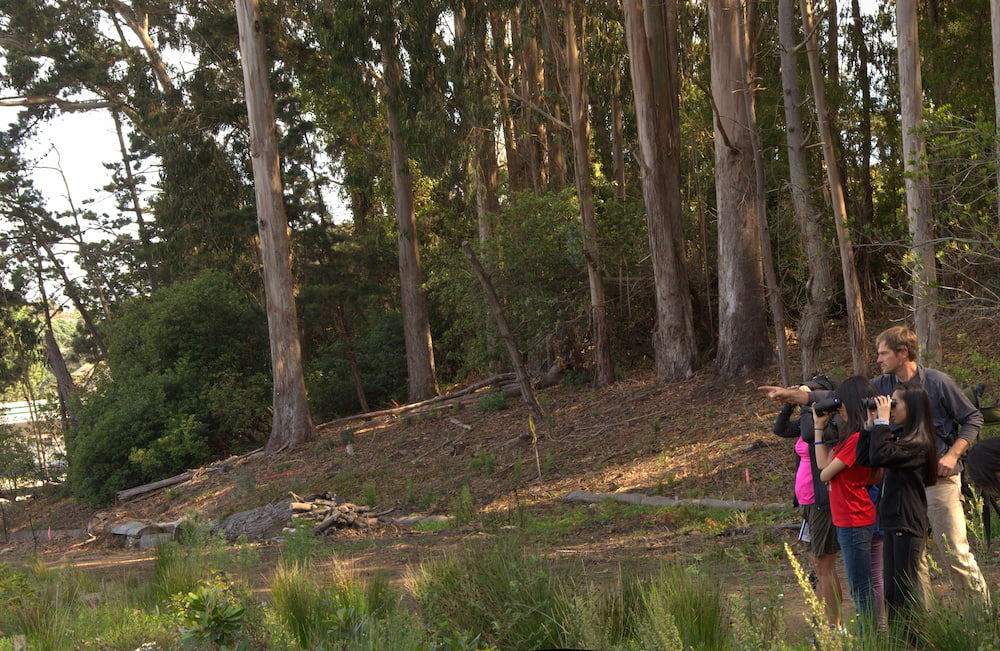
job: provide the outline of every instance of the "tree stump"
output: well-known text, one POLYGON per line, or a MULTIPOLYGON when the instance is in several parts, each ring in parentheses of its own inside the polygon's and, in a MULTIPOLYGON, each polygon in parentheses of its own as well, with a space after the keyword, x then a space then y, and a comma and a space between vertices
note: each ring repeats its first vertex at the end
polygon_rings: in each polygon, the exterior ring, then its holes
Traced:
POLYGON ((291 526, 293 513, 291 502, 284 501, 275 504, 267 505, 232 515, 224 521, 218 531, 222 532, 227 541, 234 542, 241 536, 252 542, 259 542, 279 536, 285 527, 291 526))

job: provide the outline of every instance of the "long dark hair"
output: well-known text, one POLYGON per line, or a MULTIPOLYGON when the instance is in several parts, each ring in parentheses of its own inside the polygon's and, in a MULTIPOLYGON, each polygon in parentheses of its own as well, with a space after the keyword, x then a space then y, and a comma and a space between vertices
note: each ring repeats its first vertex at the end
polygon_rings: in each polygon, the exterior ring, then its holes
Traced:
POLYGON ((931 486, 936 483, 938 472, 938 456, 935 431, 929 398, 924 388, 919 383, 907 382, 897 386, 894 391, 897 400, 901 400, 905 403, 906 411, 906 418, 902 425, 900 440, 926 450, 926 461, 924 469, 924 486, 931 486))
POLYGON ((837 395, 845 409, 847 413, 846 431, 840 431, 840 439, 844 440, 854 434, 860 432, 867 418, 867 413, 863 405, 864 399, 879 395, 871 381, 863 376, 857 375, 848 378, 841 383, 837 390, 837 395))

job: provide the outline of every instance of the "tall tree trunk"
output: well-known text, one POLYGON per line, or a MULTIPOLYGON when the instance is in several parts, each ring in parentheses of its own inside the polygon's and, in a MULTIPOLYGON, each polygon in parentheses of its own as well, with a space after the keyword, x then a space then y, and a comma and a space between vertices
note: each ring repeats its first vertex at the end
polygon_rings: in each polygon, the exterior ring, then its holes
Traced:
POLYGON ((857 217, 859 225, 863 228, 870 223, 874 215, 873 197, 874 193, 871 166, 872 144, 872 108, 871 85, 869 70, 869 52, 865 36, 863 18, 861 13, 859 0, 852 0, 853 27, 855 36, 857 63, 858 69, 857 73, 862 97, 860 118, 858 124, 859 154, 861 166, 860 175, 861 196, 856 199, 861 208, 857 217))
POLYGON ((539 194, 546 183, 542 149, 545 125, 536 118, 534 107, 541 105, 539 77, 540 68, 538 43, 535 36, 536 28, 532 23, 534 16, 517 9, 520 48, 517 59, 518 67, 520 71, 520 94, 523 99, 521 103, 518 147, 526 168, 529 184, 535 194, 539 194))
POLYGON ((392 17, 386 17, 380 38, 382 52, 383 78, 387 121, 390 140, 390 154, 396 215, 402 310, 409 386, 409 402, 415 402, 428 399, 438 395, 428 307, 423 287, 423 275, 420 263, 414 204, 412 179, 401 125, 397 113, 401 75, 394 21, 392 17))
MULTIPOLYGON (((515 130, 513 119, 513 112, 508 93, 502 91, 499 95, 499 117, 502 129, 508 176, 508 187, 512 194, 524 188, 523 176, 516 151, 515 130)), ((508 32, 507 27, 508 21, 499 10, 492 10, 490 14, 494 66, 498 74, 505 82, 507 86, 512 86, 509 61, 506 53, 507 49, 506 42, 508 32)))
POLYGON ((725 378, 741 376, 771 363, 772 350, 767 333, 766 307, 763 291, 764 284, 759 229, 757 221, 752 141, 746 118, 748 111, 746 103, 753 101, 745 92, 742 76, 740 34, 736 12, 743 11, 742 4, 733 0, 708 0, 712 95, 716 107, 715 138, 716 189, 718 209, 719 336, 716 371, 725 378))
POLYGON ((821 372, 819 357, 827 312, 832 296, 832 286, 827 249, 823 240, 821 224, 821 214, 810 197, 810 181, 803 137, 801 108, 802 102, 795 59, 796 37, 793 0, 779 0, 779 35, 781 43, 780 57, 792 202, 804 247, 809 270, 808 295, 799 324, 799 344, 803 381, 821 372))
POLYGON ((995 108, 995 154, 997 169, 997 207, 998 225, 1000 225, 1000 0, 990 0, 992 49, 994 98, 995 108))
POLYGON ((901 118, 905 175, 904 180, 913 264, 912 272, 913 305, 916 332, 923 364, 936 367, 940 357, 940 339, 936 315, 937 306, 936 263, 933 239, 931 195, 928 180, 925 142, 921 133, 923 100, 916 0, 897 0, 896 12, 901 118))
POLYGON ((612 99, 612 107, 611 112, 612 128, 611 132, 612 140, 613 177, 615 181, 615 194, 619 201, 624 202, 626 198, 626 178, 625 157, 623 109, 621 99, 621 74, 616 67, 612 72, 614 93, 612 99))
POLYGON ((115 124, 116 132, 122 158, 122 163, 125 174, 125 179, 136 218, 136 222, 142 248, 140 254, 145 269, 150 291, 154 293, 157 289, 157 278, 150 243, 150 238, 138 192, 137 182, 132 172, 129 153, 125 142, 120 115, 118 111, 112 111, 112 116, 115 124))
MULTIPOLYGON (((595 386, 607 386, 615 382, 614 369, 610 347, 610 336, 606 313, 606 301, 599 252, 597 227, 590 173, 590 132, 588 110, 588 100, 583 69, 583 56, 579 45, 573 0, 563 0, 565 15, 567 78, 574 150, 574 168, 577 192, 581 213, 584 249, 587 264, 590 289, 592 334, 594 342, 595 370, 595 386)), ((584 31, 581 27, 581 41, 584 31)))
POLYGON ((45 341, 46 351, 49 367, 56 380, 57 397, 59 401, 62 430, 64 434, 75 426, 77 421, 71 407, 72 403, 71 399, 74 392, 74 384, 63 355, 56 340, 52 323, 49 303, 42 273, 42 262, 39 254, 36 264, 36 269, 38 288, 40 293, 45 325, 45 341))
MULTIPOLYGON (((462 72, 463 80, 459 102, 464 108, 465 119, 469 120, 472 149, 470 168, 474 192, 479 241, 481 245, 495 237, 497 216, 499 212, 499 168, 497 160, 494 128, 491 117, 487 109, 492 107, 491 80, 482 76, 483 62, 488 56, 486 45, 486 20, 479 19, 470 27, 467 23, 467 7, 469 3, 465 1, 455 13, 455 43, 462 49, 465 66, 462 72)), ((475 15, 485 17, 485 13, 480 10, 475 15)))
MULTIPOLYGON (((564 138, 560 137, 560 130, 556 125, 546 131, 548 140, 546 144, 549 188, 560 190, 567 187, 568 183, 566 151, 564 138)), ((556 15, 557 11, 545 10, 543 4, 543 10, 545 25, 542 50, 547 60, 554 61, 558 59, 556 52, 559 39, 559 22, 556 15)), ((544 74, 543 80, 544 84, 543 88, 546 97, 558 97, 561 91, 561 81, 553 74, 544 74)), ((551 102, 551 111, 557 122, 562 121, 562 102, 551 102)), ((554 68, 559 69, 558 65, 554 68)))
MULTIPOLYGON (((756 120, 754 85, 756 53, 749 50, 755 41, 751 34, 753 27, 747 24, 748 10, 739 10, 737 16, 742 82, 745 96, 749 99, 744 104, 753 153, 756 200, 755 204, 767 298, 775 334, 775 343, 778 351, 779 367, 783 384, 787 386, 791 383, 787 346, 784 309, 773 261, 765 202, 765 185, 763 156, 759 125, 756 120)), ((750 3, 744 3, 745 8, 750 3)))
POLYGON ((815 101, 815 105, 835 221, 845 293, 845 299, 848 318, 848 330, 851 349, 853 370, 855 374, 867 375, 869 367, 869 350, 861 295, 854 260, 854 251, 848 228, 848 219, 842 178, 835 154, 834 141, 828 114, 824 82, 815 33, 815 27, 810 0, 801 0, 801 13, 815 101))
POLYGON ((698 359, 688 279, 685 267, 683 220, 680 191, 679 101, 678 52, 676 1, 624 0, 625 26, 639 138, 639 160, 654 280, 657 321, 653 337, 657 379, 663 383, 692 377, 698 359))
POLYGON ((237 20, 250 134, 250 149, 256 199, 273 380, 273 417, 271 434, 265 447, 267 454, 290 448, 314 439, 315 432, 307 404, 291 266, 287 216, 285 212, 277 146, 276 126, 263 29, 258 0, 236 0, 237 20))

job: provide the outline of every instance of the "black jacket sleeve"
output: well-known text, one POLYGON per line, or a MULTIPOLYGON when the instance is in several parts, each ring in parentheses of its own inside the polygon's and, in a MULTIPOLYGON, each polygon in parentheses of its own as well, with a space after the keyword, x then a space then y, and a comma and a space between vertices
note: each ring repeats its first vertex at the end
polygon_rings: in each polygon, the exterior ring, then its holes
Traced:
MULTIPOLYGON (((926 461, 926 453, 917 442, 908 437, 901 439, 894 436, 889 426, 885 425, 875 425, 869 433, 869 442, 866 446, 871 466, 900 469, 922 467, 926 461)), ((866 434, 863 430, 858 442, 858 454, 861 455, 862 438, 866 434)))
POLYGON ((784 438, 796 438, 800 435, 799 423, 799 419, 791 420, 791 415, 795 408, 794 404, 784 404, 774 424, 773 429, 774 434, 784 438))

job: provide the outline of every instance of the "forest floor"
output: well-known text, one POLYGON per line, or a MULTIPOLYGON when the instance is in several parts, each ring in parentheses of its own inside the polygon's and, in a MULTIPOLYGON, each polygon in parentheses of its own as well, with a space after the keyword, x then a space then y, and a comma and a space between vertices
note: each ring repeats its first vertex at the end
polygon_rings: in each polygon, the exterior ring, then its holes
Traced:
MULTIPOLYGON (((742 380, 719 380, 708 365, 689 380, 668 385, 656 383, 651 372, 636 371, 607 389, 558 385, 536 392, 546 416, 537 426, 537 443, 532 446, 527 409, 517 396, 502 410, 483 410, 483 391, 464 404, 447 404, 406 415, 321 426, 317 441, 268 457, 261 454, 231 463, 227 472, 200 472, 187 482, 95 512, 79 505, 61 485, 39 490, 31 500, 5 505, 5 531, 34 529, 42 539, 0 542, 0 563, 24 563, 40 554, 48 566, 69 564, 95 574, 149 575, 156 552, 115 548, 107 536, 86 540, 47 534, 51 530, 86 529, 89 522, 106 524, 135 519, 157 522, 186 518, 203 522, 280 500, 327 491, 391 516, 454 514, 466 486, 477 515, 461 524, 435 532, 384 523, 366 531, 339 530, 323 538, 333 558, 362 572, 381 572, 400 582, 410 566, 440 558, 472 539, 489 535, 498 528, 521 526, 527 518, 575 523, 530 542, 532 552, 582 566, 589 577, 611 577, 620 567, 652 569, 666 560, 699 566, 718 575, 737 595, 783 600, 788 630, 804 630, 801 594, 784 551, 784 542, 797 549, 798 515, 791 507, 792 481, 796 463, 791 440, 780 439, 770 432, 778 408, 755 387, 781 383, 777 366, 742 380), (784 505, 769 525, 754 526, 743 511, 720 512, 718 527, 690 527, 676 509, 650 509, 613 518, 589 505, 563 501, 572 490, 605 494, 638 493, 693 500, 705 498, 751 501, 763 509, 784 505), (354 455, 346 454, 341 432, 352 428, 354 455)), ((995 321, 965 321, 943 326, 944 369, 965 368, 973 382, 988 382, 1000 353, 995 321)), ((832 326, 823 355, 827 371, 844 378, 851 364, 844 333, 832 326)), ((261 544, 260 590, 280 553, 280 543, 261 544)), ((1000 578, 1000 559, 995 546, 990 558, 980 544, 975 550, 992 585, 1000 578)), ((1000 385, 987 387, 985 403, 1000 402, 1000 385)))

